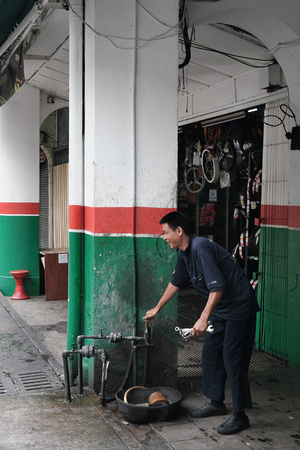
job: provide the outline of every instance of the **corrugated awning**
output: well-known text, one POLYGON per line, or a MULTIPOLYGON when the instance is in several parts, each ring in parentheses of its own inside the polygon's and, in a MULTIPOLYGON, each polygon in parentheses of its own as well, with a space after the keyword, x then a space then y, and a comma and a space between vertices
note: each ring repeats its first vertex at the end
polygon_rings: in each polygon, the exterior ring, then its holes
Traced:
POLYGON ((10 34, 21 22, 26 16, 32 8, 36 1, 37 0, 0 0, 0 48, 5 42, 10 34))
POLYGON ((23 52, 23 42, 27 34, 34 26, 43 9, 49 0, 0 0, 0 106, 7 102, 10 97, 24 84, 25 79, 24 75, 23 52))

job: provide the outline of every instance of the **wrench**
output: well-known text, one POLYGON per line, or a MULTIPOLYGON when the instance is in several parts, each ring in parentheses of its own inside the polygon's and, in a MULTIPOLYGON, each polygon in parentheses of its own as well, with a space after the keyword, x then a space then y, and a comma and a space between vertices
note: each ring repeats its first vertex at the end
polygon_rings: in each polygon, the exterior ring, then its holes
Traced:
MULTIPOLYGON (((180 336, 185 340, 186 340, 192 336, 193 328, 183 328, 175 327, 175 331, 179 332, 180 336)), ((210 321, 208 321, 208 326, 205 332, 212 333, 214 332, 214 328, 212 322, 210 321)))

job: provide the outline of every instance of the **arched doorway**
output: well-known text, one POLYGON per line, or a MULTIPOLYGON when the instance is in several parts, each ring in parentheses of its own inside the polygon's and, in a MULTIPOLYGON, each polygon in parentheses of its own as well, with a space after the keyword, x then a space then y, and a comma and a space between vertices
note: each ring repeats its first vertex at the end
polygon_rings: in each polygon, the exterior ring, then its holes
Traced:
POLYGON ((41 263, 40 268, 40 292, 46 294, 46 300, 68 299, 68 277, 69 217, 69 128, 68 124, 69 116, 69 108, 63 108, 52 112, 42 123, 40 131, 40 222, 39 231, 41 263))

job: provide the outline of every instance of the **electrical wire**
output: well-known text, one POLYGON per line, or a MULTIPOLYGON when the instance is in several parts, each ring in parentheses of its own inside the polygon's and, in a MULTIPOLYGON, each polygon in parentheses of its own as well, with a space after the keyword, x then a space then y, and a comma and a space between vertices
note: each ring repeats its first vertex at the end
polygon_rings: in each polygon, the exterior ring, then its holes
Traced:
POLYGON ((253 60, 269 62, 273 60, 262 58, 249 57, 242 55, 237 55, 232 53, 226 52, 221 51, 210 47, 208 47, 199 43, 194 41, 193 43, 192 41, 192 45, 199 49, 206 50, 223 54, 227 56, 239 57, 240 58, 253 60))
POLYGON ((287 116, 294 119, 295 123, 295 126, 297 126, 296 117, 294 113, 291 108, 287 105, 286 104, 282 104, 280 105, 280 109, 284 114, 285 115, 284 117, 285 119, 285 116, 287 116), (287 111, 288 109, 289 113, 287 111))
POLYGON ((122 50, 130 50, 139 49, 143 47, 149 43, 153 41, 158 40, 169 38, 174 36, 178 36, 181 31, 180 25, 182 24, 184 19, 186 15, 186 10, 183 18, 177 23, 173 26, 169 26, 165 24, 158 19, 154 16, 148 11, 138 2, 137 3, 138 5, 157 21, 163 25, 169 28, 168 30, 151 38, 147 39, 143 38, 137 38, 136 41, 140 41, 144 43, 143 44, 131 47, 125 47, 117 45, 112 39, 117 39, 131 41, 134 39, 130 37, 119 36, 115 35, 106 35, 99 32, 95 29, 75 11, 69 1, 70 0, 65 0, 69 8, 79 19, 86 26, 95 34, 100 37, 107 39, 115 48, 122 50), (177 28, 178 29, 174 34, 168 34, 173 30, 177 28))
POLYGON ((288 132, 285 126, 284 121, 286 117, 287 116, 291 118, 294 118, 295 124, 297 127, 296 117, 294 113, 291 108, 288 105, 284 104, 280 104, 280 109, 284 114, 283 118, 280 118, 279 116, 271 114, 272 115, 267 115, 262 118, 262 121, 265 125, 273 127, 277 127, 281 125, 283 126, 287 139, 291 139, 292 135, 290 132, 288 132), (277 122, 273 123, 272 123, 267 120, 271 118, 275 118, 277 122))
MULTIPOLYGON (((209 47, 200 44, 194 41, 191 42, 191 47, 195 48, 199 50, 214 52, 220 54, 250 67, 255 68, 264 68, 274 64, 275 60, 271 60, 252 57, 245 56, 241 55, 237 55, 232 53, 226 52, 209 47), (262 62, 266 62, 267 64, 262 65, 250 64, 243 60, 249 60, 262 62)), ((179 42, 183 44, 184 42, 180 37, 179 42)))
MULTIPOLYGON (((182 25, 183 21, 183 19, 182 19, 176 24, 174 26, 168 25, 157 18, 149 11, 139 2, 137 0, 137 4, 151 17, 156 21, 162 25, 169 28, 169 30, 173 30, 174 28, 179 27, 182 25)), ((184 13, 184 17, 187 13, 187 11, 186 6, 185 4, 184 13)))

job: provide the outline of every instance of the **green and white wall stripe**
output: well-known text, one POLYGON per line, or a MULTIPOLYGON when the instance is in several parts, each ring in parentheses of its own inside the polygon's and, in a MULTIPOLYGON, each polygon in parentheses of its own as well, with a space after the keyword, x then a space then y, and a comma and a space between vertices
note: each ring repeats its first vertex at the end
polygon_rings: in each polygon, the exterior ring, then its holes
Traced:
MULTIPOLYGON (((257 346, 268 353, 287 361, 290 366, 300 365, 300 358, 298 346, 300 335, 299 329, 300 313, 299 303, 300 295, 299 277, 300 241, 300 198, 294 193, 299 191, 299 174, 297 168, 297 158, 298 150, 290 150, 290 142, 286 137, 284 128, 280 126, 271 127, 265 126, 264 133, 262 202, 261 218, 259 284, 258 297, 261 308, 259 316, 256 339, 257 346)), ((274 116, 283 116, 279 105, 288 104, 288 99, 283 99, 266 105, 265 114, 273 117, 267 118, 275 123, 279 122, 274 116)), ((286 118, 286 125, 288 129, 293 123, 286 118)))
POLYGON ((3 294, 9 296, 14 293, 15 282, 9 271, 14 270, 30 270, 25 280, 25 289, 29 295, 39 295, 39 118, 39 90, 25 84, 7 103, 0 108, 0 149, 2 170, 0 180, 0 289, 3 294))

